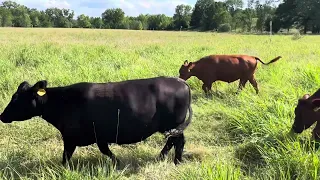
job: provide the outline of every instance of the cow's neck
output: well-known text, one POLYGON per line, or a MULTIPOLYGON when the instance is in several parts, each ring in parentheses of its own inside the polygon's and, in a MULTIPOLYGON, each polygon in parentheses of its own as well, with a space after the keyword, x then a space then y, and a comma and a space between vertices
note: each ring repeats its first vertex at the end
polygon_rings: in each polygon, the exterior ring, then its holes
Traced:
POLYGON ((200 65, 201 64, 196 64, 192 70, 191 69, 191 74, 192 76, 196 76, 197 78, 201 80, 205 80, 205 77, 203 71, 204 71, 200 65))
POLYGON ((61 110, 63 110, 64 101, 63 100, 63 94, 64 88, 57 87, 55 88, 46 88, 48 100, 41 106, 41 117, 49 123, 56 127, 59 130, 61 130, 59 119, 61 119, 59 117, 61 113, 61 110))

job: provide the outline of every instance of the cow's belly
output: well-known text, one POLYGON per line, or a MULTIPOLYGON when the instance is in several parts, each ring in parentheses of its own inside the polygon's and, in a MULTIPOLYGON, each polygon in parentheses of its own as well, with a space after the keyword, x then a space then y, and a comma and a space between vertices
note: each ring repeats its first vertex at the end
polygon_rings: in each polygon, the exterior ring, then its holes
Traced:
POLYGON ((96 142, 94 132, 93 125, 76 123, 74 123, 70 125, 66 125, 63 132, 62 131, 63 138, 67 140, 77 146, 87 146, 95 143, 96 142))
POLYGON ((104 126, 100 126, 98 131, 96 132, 99 134, 99 138, 102 138, 104 142, 122 144, 127 144, 136 143, 144 140, 159 130, 159 125, 158 121, 152 120, 153 119, 142 121, 144 120, 138 119, 126 119, 119 123, 118 127, 116 123, 109 124, 104 126), (147 121, 148 123, 145 122, 147 121))
POLYGON ((128 144, 137 143, 142 141, 146 139, 152 135, 154 133, 150 132, 139 133, 135 132, 124 132, 126 133, 119 134, 117 139, 115 135, 113 139, 109 139, 109 143, 123 144, 128 144))
POLYGON ((221 73, 217 73, 217 81, 222 81, 231 83, 232 82, 239 80, 243 75, 243 73, 233 72, 219 72, 221 73))

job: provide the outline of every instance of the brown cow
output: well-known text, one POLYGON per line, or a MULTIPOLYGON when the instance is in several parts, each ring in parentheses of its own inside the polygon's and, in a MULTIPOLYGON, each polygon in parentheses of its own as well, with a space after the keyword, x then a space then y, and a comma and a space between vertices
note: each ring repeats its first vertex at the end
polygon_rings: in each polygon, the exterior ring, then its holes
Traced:
POLYGON ((298 100, 298 103, 294 111, 295 115, 294 123, 293 124, 290 133, 292 135, 295 133, 299 134, 310 127, 311 126, 316 122, 318 122, 313 130, 313 137, 316 141, 320 142, 320 121, 319 123, 320 117, 320 89, 311 96, 309 94, 305 94, 302 98, 298 100))
POLYGON ((281 55, 272 60, 268 63, 265 63, 258 58, 259 57, 244 55, 210 55, 202 58, 195 62, 188 63, 188 60, 186 60, 179 70, 180 75, 179 77, 185 80, 189 79, 191 76, 195 76, 203 82, 202 88, 206 94, 211 90, 212 83, 216 81, 222 81, 230 83, 240 79, 239 83, 239 87, 238 91, 245 87, 246 82, 248 81, 252 84, 255 89, 257 94, 259 92, 257 83, 255 79, 254 75, 257 65, 257 61, 260 61, 262 64, 267 65, 275 62, 281 58, 281 55))

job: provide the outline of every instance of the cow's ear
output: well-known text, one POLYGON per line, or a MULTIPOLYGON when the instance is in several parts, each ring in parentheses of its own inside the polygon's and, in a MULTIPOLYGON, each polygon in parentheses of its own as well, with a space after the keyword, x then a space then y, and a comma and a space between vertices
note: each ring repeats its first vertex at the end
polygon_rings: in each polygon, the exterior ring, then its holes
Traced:
POLYGON ((306 94, 301 98, 304 99, 308 99, 310 96, 310 94, 306 94))
POLYGON ((45 90, 47 87, 47 81, 45 80, 41 80, 43 81, 38 81, 33 87, 34 91, 36 91, 37 95, 42 96, 46 94, 46 90, 45 90))
POLYGON ((19 92, 24 91, 30 88, 30 84, 26 81, 23 81, 18 87, 17 91, 19 92))
POLYGON ((38 81, 34 86, 35 89, 46 89, 47 87, 47 81, 45 80, 40 80, 42 81, 38 81))
POLYGON ((188 60, 185 60, 184 62, 184 66, 188 66, 188 60))
POLYGON ((313 99, 312 102, 313 108, 314 106, 313 110, 316 112, 320 110, 320 98, 315 98, 317 99, 313 99))

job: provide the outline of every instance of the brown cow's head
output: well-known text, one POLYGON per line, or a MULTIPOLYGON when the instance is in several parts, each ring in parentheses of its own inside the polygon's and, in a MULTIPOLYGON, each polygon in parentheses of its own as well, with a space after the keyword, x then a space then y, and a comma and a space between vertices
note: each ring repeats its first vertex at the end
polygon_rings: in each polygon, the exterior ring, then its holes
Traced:
POLYGON ((179 74, 180 74, 179 78, 186 80, 190 78, 192 75, 191 69, 192 71, 193 67, 194 69, 195 63, 192 62, 188 63, 188 59, 187 61, 186 59, 183 65, 182 64, 179 70, 179 74))
POLYGON ((37 82, 34 86, 30 86, 29 82, 24 81, 19 85, 17 90, 13 95, 10 102, 7 106, 4 111, 0 116, 0 120, 5 123, 10 123, 13 121, 21 121, 25 120, 30 119, 35 116, 39 116, 41 111, 40 110, 41 106, 45 101, 47 97, 46 93, 47 81, 43 80, 45 81, 41 81, 37 82))
POLYGON ((298 100, 298 103, 295 109, 295 116, 294 123, 293 123, 291 131, 295 132, 296 133, 301 133, 306 129, 307 129, 313 124, 320 118, 320 98, 315 98, 309 99, 310 95, 309 94, 305 94, 302 98, 298 100))

